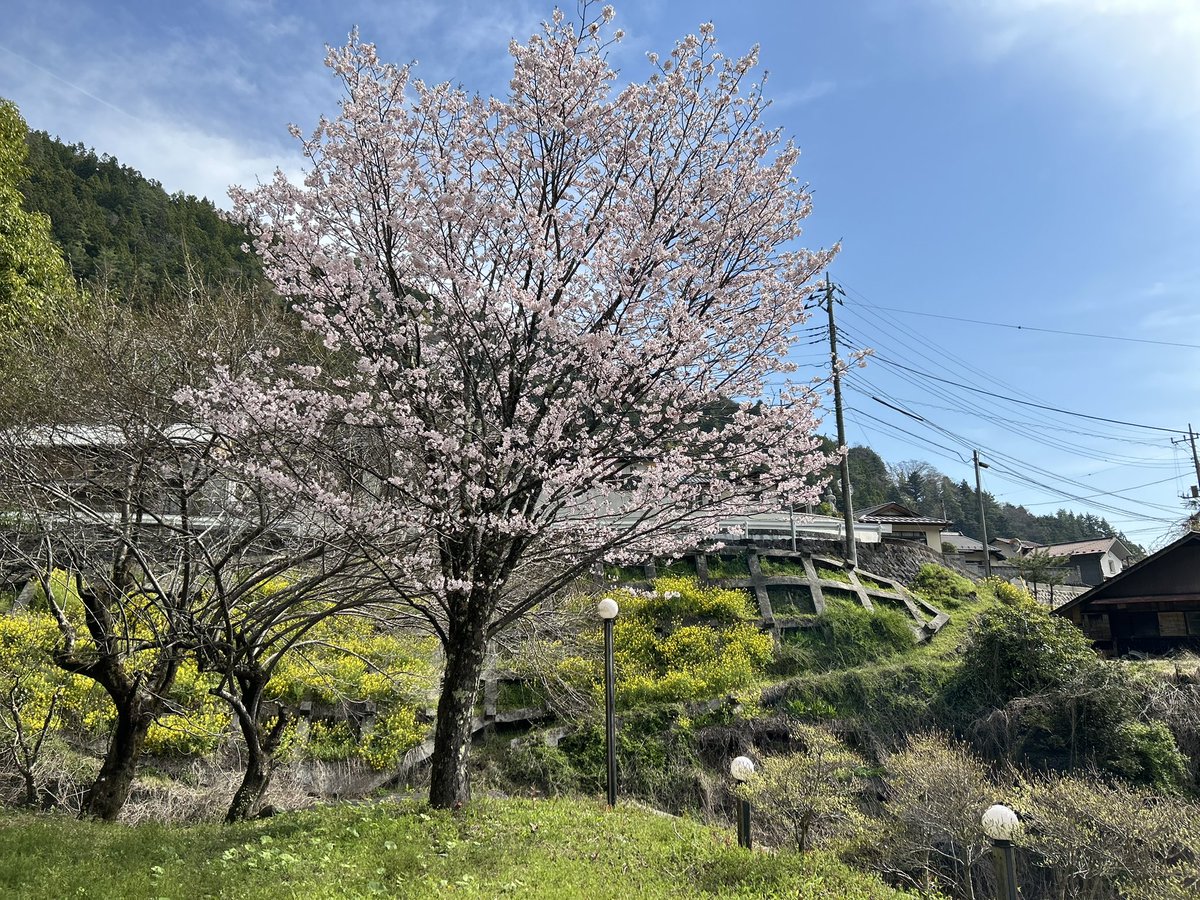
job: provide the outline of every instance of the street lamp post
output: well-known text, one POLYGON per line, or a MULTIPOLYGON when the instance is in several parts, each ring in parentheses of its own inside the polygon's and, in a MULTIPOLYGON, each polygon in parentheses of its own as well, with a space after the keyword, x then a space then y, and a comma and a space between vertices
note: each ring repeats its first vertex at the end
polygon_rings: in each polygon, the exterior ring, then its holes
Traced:
POLYGON ((619 607, 616 601, 610 597, 605 597, 597 604, 597 612, 603 621, 605 652, 606 745, 607 763, 607 801, 610 808, 615 807, 616 799, 615 719, 615 674, 614 651, 614 621, 619 611, 619 607))
MULTIPOLYGON (((751 836, 751 803, 739 795, 736 799, 737 830, 739 846, 750 849, 752 845, 751 836)), ((730 773, 737 783, 743 783, 751 778, 755 771, 754 763, 747 756, 740 756, 733 759, 730 766, 730 773)))
POLYGON ((982 825, 985 833, 993 842, 993 858, 999 883, 999 897, 1003 900, 1018 900, 1014 845, 1013 840, 1020 830, 1020 822, 1015 812, 1010 808, 1001 804, 995 804, 987 809, 982 815, 982 825))

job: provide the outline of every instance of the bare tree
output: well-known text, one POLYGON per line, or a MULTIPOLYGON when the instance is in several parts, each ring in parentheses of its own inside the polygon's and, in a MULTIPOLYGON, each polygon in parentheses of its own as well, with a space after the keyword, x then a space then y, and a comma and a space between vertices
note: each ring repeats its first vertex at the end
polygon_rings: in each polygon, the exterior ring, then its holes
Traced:
POLYGON ((53 692, 45 710, 31 719, 31 693, 22 674, 14 673, 7 678, 7 685, 0 708, 0 734, 5 734, 5 743, 0 748, 0 757, 7 756, 21 779, 23 787, 23 801, 26 806, 35 806, 39 800, 38 779, 43 747, 54 720, 57 703, 61 695, 61 687, 53 692))
POLYGON ((247 813, 265 789, 272 729, 263 734, 259 721, 262 690, 278 657, 314 623, 360 601, 361 591, 331 595, 333 582, 346 577, 357 559, 324 541, 320 522, 295 520, 291 506, 276 504, 258 479, 231 476, 224 465, 232 449, 224 436, 189 420, 176 395, 218 365, 234 372, 249 364, 256 347, 283 339, 274 316, 244 299, 226 297, 183 300, 168 311, 142 315, 102 300, 93 309, 43 330, 12 337, 4 354, 9 386, 0 399, 0 498, 9 526, 0 542, 4 556, 21 562, 40 581, 62 637, 53 659, 65 671, 91 678, 104 688, 114 704, 116 718, 100 773, 84 797, 82 815, 115 819, 127 797, 148 730, 162 710, 181 662, 192 653, 222 678, 216 693, 232 705, 248 745, 250 761, 234 818, 247 813), (69 603, 51 583, 55 569, 68 572, 74 589, 69 603), (265 584, 286 579, 286 589, 263 601, 265 584))
POLYGON ((1042 549, 1012 559, 1013 564, 1024 579, 1032 585, 1034 597, 1037 598, 1037 585, 1042 584, 1049 586, 1049 602, 1053 607, 1054 587, 1062 584, 1066 581, 1067 571, 1062 567, 1068 561, 1066 557, 1052 555, 1042 549))

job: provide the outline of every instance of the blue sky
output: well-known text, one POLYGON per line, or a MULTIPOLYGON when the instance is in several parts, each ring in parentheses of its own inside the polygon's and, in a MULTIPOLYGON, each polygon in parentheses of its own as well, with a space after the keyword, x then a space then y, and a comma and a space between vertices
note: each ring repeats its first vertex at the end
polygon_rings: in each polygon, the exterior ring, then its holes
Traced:
MULTIPOLYGON (((956 479, 972 477, 969 447, 993 461, 984 485, 1000 498, 1048 513, 1059 506, 1101 514, 1146 546, 1160 542, 1184 513, 1177 495, 1195 480, 1189 456, 1163 432, 1071 417, 962 389, 963 385, 1056 408, 1165 428, 1200 426, 1200 349, 975 325, 934 315, 1200 346, 1200 4, 1193 0, 917 0, 682 2, 618 2, 616 24, 628 32, 614 59, 629 78, 645 74, 644 55, 713 20, 723 49, 733 54, 759 42, 774 119, 804 149, 798 172, 816 196, 807 244, 844 243, 831 274, 848 292, 840 318, 848 340, 876 348, 880 359, 854 376, 847 417, 850 442, 869 444, 890 462, 922 458, 956 479), (924 417, 921 423, 870 399, 872 394, 924 417)), ((404 0, 383 4, 202 0, 189 4, 47 0, 7 5, 0 41, 0 95, 15 101, 31 126, 111 154, 172 189, 223 199, 226 186, 300 167, 288 122, 307 130, 337 103, 337 87, 322 65, 324 43, 340 43, 354 24, 393 62, 418 61, 421 78, 454 81, 487 94, 505 89, 509 37, 525 38, 551 10, 552 3, 404 0)), ((800 362, 820 364, 819 347, 800 347, 800 362)))

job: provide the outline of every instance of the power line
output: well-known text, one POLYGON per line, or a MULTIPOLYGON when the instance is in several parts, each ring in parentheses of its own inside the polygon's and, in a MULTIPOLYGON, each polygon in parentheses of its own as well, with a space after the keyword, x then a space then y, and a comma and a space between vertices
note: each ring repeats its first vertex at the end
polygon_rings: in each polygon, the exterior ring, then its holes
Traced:
MULTIPOLYGON (((1172 476, 1163 479, 1119 489, 1119 491, 1128 491, 1161 484, 1178 480, 1177 476, 1172 476)), ((1078 498, 1082 500, 1090 499, 1094 497, 1109 495, 1111 493, 1116 496, 1114 492, 1100 492, 1100 493, 1078 498)), ((1046 505, 1050 503, 1054 503, 1059 501, 1042 501, 1044 502, 1027 503, 1022 505, 1029 506, 1033 506, 1046 505)))
MULTIPOLYGON (((1092 450, 1077 443, 1070 443, 1052 435, 1058 426, 1030 425, 1026 438, 1049 448, 1115 465, 1148 469, 1175 469, 1169 460, 1156 461, 1141 457, 1127 457, 1107 451, 1092 450)), ((853 390, 872 397, 879 396, 904 409, 906 414, 910 413, 909 400, 902 401, 859 373, 854 371, 847 382, 853 390)), ((984 419, 1010 431, 1021 422, 1014 419, 1002 418, 975 407, 969 408, 960 406, 950 412, 960 411, 970 416, 984 419)), ((927 381, 919 387, 936 395, 943 389, 927 381)), ((917 382, 915 378, 903 372, 898 372, 897 376, 907 381, 917 382)), ((932 404, 914 403, 917 407, 940 408, 932 404)), ((963 442, 968 450, 974 446, 974 442, 963 442)), ((1077 434, 1087 434, 1086 430, 1080 429, 1077 434)))
MULTIPOLYGON (((1086 491, 1096 491, 1093 486, 1065 476, 1059 475, 1046 469, 966 438, 927 419, 921 419, 923 424, 959 443, 966 449, 979 448, 985 450, 991 460, 1002 460, 1009 464, 1037 473, 1045 477, 1082 488, 1086 491)), ((1008 472, 1012 477, 1067 499, 1085 501, 1084 497, 1044 483, 1018 472, 999 466, 998 471, 1008 472)), ((1110 491, 1100 491, 1095 496, 1107 496, 1168 512, 1174 512, 1173 508, 1138 500, 1110 491)), ((1141 516, 1145 519, 1164 521, 1157 517, 1138 513, 1091 499, 1091 505, 1101 510, 1141 516)), ((892 428, 945 449, 951 449, 913 434, 889 423, 892 428)))
POLYGON ((851 289, 862 300, 861 304, 849 308, 856 312, 861 312, 886 326, 884 330, 890 337, 898 337, 897 332, 908 335, 915 342, 929 349, 939 357, 936 361, 918 349, 916 354, 937 366, 948 360, 953 362, 964 371, 995 385, 1000 389, 1035 402, 1040 399, 1016 385, 997 377, 974 365, 969 361, 940 345, 926 338, 921 332, 911 329, 900 320, 881 311, 867 297, 857 290, 851 289))
MULTIPOLYGON (((875 359, 893 369, 895 375, 926 393, 953 405, 948 411, 961 413, 1009 428, 1022 424, 1030 429, 1030 438, 1046 446, 1120 466, 1177 468, 1177 460, 1146 460, 1079 444, 1079 437, 1090 437, 1097 441, 1135 443, 1154 448, 1160 443, 1135 436, 1136 430, 1186 435, 1182 430, 1088 414, 1047 404, 1013 384, 994 377, 890 317, 883 310, 909 311, 872 304, 856 290, 849 289, 863 301, 846 307, 848 311, 862 313, 868 331, 881 333, 863 342, 840 327, 847 344, 857 349, 882 343, 895 353, 925 360, 936 371, 950 370, 954 377, 942 377, 877 354, 875 359), (982 407, 956 391, 966 391, 1029 409, 1028 419, 1041 421, 1021 423, 992 404, 982 407), (1125 434, 1086 429, 1049 416, 1066 416, 1129 429, 1125 434), (997 384, 999 391, 972 387, 970 381, 997 384), (1056 435, 1067 430, 1076 440, 1065 446, 1056 435)), ((1009 479, 1071 501, 1087 502, 1092 508, 1141 522, 1166 522, 1159 511, 1175 514, 1176 509, 1143 502, 1114 491, 1097 491, 1094 486, 1058 474, 967 439, 912 412, 912 408, 938 409, 937 405, 897 399, 857 372, 850 372, 849 384, 861 393, 937 431, 968 450, 978 447, 992 458, 1005 460, 1009 465, 1000 467, 1009 479), (1099 496, 1140 505, 1137 512, 1097 500, 1099 496), (1054 487, 1053 482, 1075 485, 1083 491, 1054 487), (1048 478, 1051 483, 1038 480, 1037 476, 1048 478)), ((934 449, 935 455, 964 461, 961 453, 951 447, 923 437, 856 408, 852 412, 912 441, 934 449)), ((1175 480, 1167 478, 1123 489, 1127 491, 1175 480)))
MULTIPOLYGON (((1013 402, 1021 402, 1018 397, 1024 397, 1029 401, 1028 406, 1037 406, 1054 412, 1055 408, 1039 402, 1039 398, 1013 384, 991 375, 940 345, 929 341, 918 331, 914 331, 899 320, 881 311, 896 307, 886 307, 874 304, 859 290, 848 288, 860 300, 859 304, 846 306, 847 310, 866 314, 884 326, 883 333, 890 340, 898 340, 906 353, 914 353, 937 367, 950 360, 972 375, 965 380, 980 378, 999 386, 1003 390, 1018 396, 1013 398, 1013 402), (910 336, 913 340, 937 354, 937 361, 905 341, 896 332, 910 336)), ((1092 434, 1092 437, 1108 440, 1123 440, 1120 438, 1092 434)), ((931 385, 922 384, 923 390, 930 390, 931 385)), ((970 410, 968 414, 979 415, 978 410, 970 410)), ((1074 452, 1079 452, 1080 448, 1077 443, 1073 448, 1074 452)), ((1121 424, 1116 420, 1110 420, 1110 424, 1121 424)), ((941 395, 951 402, 957 402, 941 395)), ((997 397, 1003 399, 1006 394, 997 397)), ((1060 427, 1054 422, 1055 427, 1060 427)))
POLYGON ((1187 435, 1187 431, 1114 419, 1077 412, 1047 405, 1017 399, 983 389, 973 387, 912 368, 876 354, 873 358, 888 365, 928 378, 966 390, 1015 403, 1062 414, 1119 425, 1174 434, 1187 435))
MULTIPOLYGON (((1088 449, 1079 444, 1078 438, 1082 436, 1123 444, 1136 443, 1157 447, 1160 443, 1133 436, 1136 432, 1132 429, 1123 435, 1081 430, 1077 422, 1068 423, 1061 417, 1025 408, 1031 419, 1039 420, 1038 424, 1029 423, 1035 428, 1028 436, 1033 440, 1059 450, 1069 450, 1077 454, 1088 449), (1073 439, 1068 449, 1045 433, 1047 428, 1059 431, 1069 431, 1073 439)), ((986 409, 980 409, 975 402, 950 393, 928 379, 918 380, 903 372, 897 370, 896 375, 923 391, 945 400, 967 415, 983 418, 1009 430, 1017 423, 1010 414, 1001 419, 986 409)), ((937 361, 897 337, 896 328, 905 329, 901 325, 888 322, 884 331, 878 338, 874 336, 864 341, 860 339, 857 349, 862 349, 869 344, 878 347, 896 342, 902 347, 901 353, 920 357, 939 368, 946 359, 955 360, 953 354, 943 353, 918 335, 913 335, 923 344, 934 348, 940 354, 937 361)), ((995 383, 1003 390, 1026 397, 1035 404, 1041 400, 1015 386, 1004 382, 963 361, 961 368, 972 373, 963 380, 977 383, 979 378, 995 383)), ((1091 451, 1091 456, 1108 462, 1114 454, 1108 451, 1091 451)), ((1127 458, 1121 462, 1134 464, 1144 462, 1127 458)), ((855 346, 854 335, 850 335, 849 345, 855 346)), ((1008 392, 997 397, 1004 402, 1008 392)), ((1022 402, 1019 397, 1013 397, 1013 401, 1022 402)))
MULTIPOLYGON (((1003 480, 1035 487, 1064 499, 1090 503, 1093 507, 1111 515, 1121 515, 1140 522, 1153 522, 1164 523, 1172 521, 1159 516, 1149 515, 1144 511, 1137 512, 1090 499, 1053 486, 1014 471, 994 461, 998 459, 1011 460, 1008 456, 988 449, 987 454, 997 475, 1003 480)), ((874 421, 911 440, 904 441, 914 446, 924 445, 937 448, 945 453, 934 451, 936 455, 948 459, 952 456, 965 465, 970 463, 957 450, 929 439, 854 407, 848 407, 849 411, 874 421)), ((963 440, 959 436, 953 435, 954 439, 963 440)), ((1104 495, 1111 495, 1111 492, 1100 492, 1104 495)), ((1045 473, 1056 478, 1053 473, 1045 473)), ((1118 499, 1132 499, 1122 497, 1118 499)))
MULTIPOLYGON (((1024 426, 1031 429, 1025 436, 1029 440, 1057 450, 1118 466, 1175 469, 1174 463, 1167 459, 1148 459, 1144 456, 1135 457, 1086 447, 1075 441, 1066 441, 1052 436, 1052 432, 1067 431, 1074 437, 1087 436, 1119 443, 1137 443, 1156 448, 1162 447, 1160 442, 1106 435, 1076 427, 1072 429, 1063 424, 1022 421, 1013 417, 996 414, 962 404, 957 397, 944 393, 936 386, 921 384, 907 373, 897 373, 900 378, 919 388, 956 404, 950 407, 899 398, 888 393, 860 373, 850 372, 848 382, 852 389, 871 397, 880 394, 897 404, 916 406, 962 414, 983 419, 1009 431, 1016 426, 1024 426)), ((915 418, 920 418, 908 409, 904 409, 905 414, 915 418)))
POLYGON ((1200 345, 1196 344, 1092 333, 1080 332, 1036 326, 994 322, 942 314, 938 314, 872 304, 865 304, 876 309, 905 314, 960 322, 978 325, 1016 330, 1040 332, 1060 335, 1128 342, 1193 349, 1200 349, 1200 345))

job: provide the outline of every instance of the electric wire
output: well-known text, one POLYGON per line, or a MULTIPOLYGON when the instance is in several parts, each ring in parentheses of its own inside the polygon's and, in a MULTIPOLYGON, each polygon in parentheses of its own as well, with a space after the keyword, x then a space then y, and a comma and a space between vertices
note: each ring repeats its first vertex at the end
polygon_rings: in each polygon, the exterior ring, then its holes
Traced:
POLYGON ((1067 336, 1079 337, 1200 350, 1200 344, 1188 343, 1075 331, 1037 326, 994 322, 892 307, 867 304, 875 309, 909 315, 947 320, 983 326, 1044 333, 1067 336))
MULTIPOLYGON (((875 347, 874 358, 885 366, 885 371, 949 406, 898 398, 852 368, 842 380, 853 393, 871 398, 917 420, 964 450, 980 449, 995 468, 995 474, 1006 483, 1033 488, 1058 499, 1030 503, 1035 506, 1066 501, 1082 502, 1119 521, 1158 523, 1139 530, 1162 533, 1163 525, 1177 527, 1178 508, 1147 502, 1121 493, 1178 480, 1179 465, 1177 451, 1164 458, 1125 455, 1084 443, 1080 438, 1101 442, 1137 445, 1164 451, 1162 439, 1152 439, 1146 432, 1186 435, 1187 431, 1091 414, 1052 405, 980 369, 885 314, 896 309, 875 304, 850 287, 860 302, 843 305, 871 335, 864 339, 858 328, 839 323, 839 343, 856 352, 875 347), (1030 430, 1024 437, 1048 448, 1105 463, 1111 468, 1170 468, 1174 475, 1114 491, 1098 491, 1095 486, 1051 471, 965 437, 911 411, 910 406, 961 414, 1011 430, 1014 426, 1030 430), (984 407, 963 395, 963 391, 1024 410, 1019 417, 1008 415, 996 402, 984 407), (895 355, 925 361, 932 371, 898 362, 895 355), (982 381, 1001 389, 995 391, 973 385, 982 381), (1142 506, 1136 512, 1110 500, 1142 506), (1062 417, 1098 423, 1089 427, 1062 417), (886 338, 876 337, 877 328, 886 338)), ((847 406, 857 426, 861 417, 887 430, 894 438, 944 459, 969 464, 957 449, 871 414, 855 406, 847 406)))

